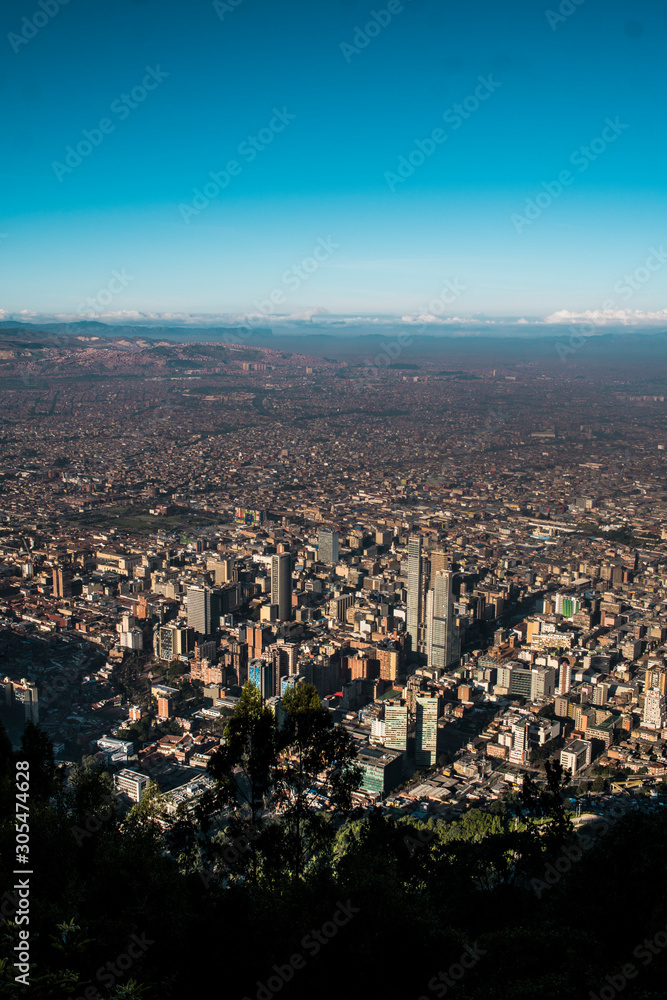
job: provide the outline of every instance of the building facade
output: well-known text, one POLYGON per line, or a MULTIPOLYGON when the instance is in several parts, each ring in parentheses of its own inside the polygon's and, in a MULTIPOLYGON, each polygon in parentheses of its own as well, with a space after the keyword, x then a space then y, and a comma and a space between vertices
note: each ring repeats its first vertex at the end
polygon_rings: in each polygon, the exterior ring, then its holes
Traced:
POLYGON ((290 553, 282 553, 272 556, 271 563, 271 604, 278 606, 278 618, 283 621, 289 620, 291 616, 292 578, 291 559, 290 553))

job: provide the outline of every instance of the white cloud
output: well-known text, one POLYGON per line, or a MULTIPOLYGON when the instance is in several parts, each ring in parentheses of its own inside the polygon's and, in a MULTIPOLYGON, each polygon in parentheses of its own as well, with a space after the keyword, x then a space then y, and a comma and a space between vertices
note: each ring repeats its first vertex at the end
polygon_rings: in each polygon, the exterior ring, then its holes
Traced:
POLYGON ((421 327, 432 335, 461 336, 476 336, 496 333, 500 336, 519 336, 524 337, 555 336, 558 326, 566 328, 577 323, 587 323, 601 328, 600 332, 649 331, 661 326, 667 330, 667 309, 650 312, 631 309, 559 310, 545 317, 465 315, 445 316, 422 313, 398 316, 385 314, 365 315, 344 315, 332 313, 322 307, 312 306, 295 312, 275 315, 258 312, 183 313, 128 309, 86 314, 71 312, 45 314, 26 309, 16 312, 0 309, 0 320, 40 323, 60 323, 99 322, 110 326, 131 325, 153 327, 166 325, 191 330, 219 327, 244 327, 280 330, 306 335, 311 329, 356 333, 373 329, 392 333, 406 327, 413 329, 421 327))
POLYGON ((594 323, 601 326, 646 326, 661 325, 667 323, 667 309, 650 312, 626 309, 589 310, 578 312, 563 309, 546 317, 545 324, 566 324, 580 322, 594 323))

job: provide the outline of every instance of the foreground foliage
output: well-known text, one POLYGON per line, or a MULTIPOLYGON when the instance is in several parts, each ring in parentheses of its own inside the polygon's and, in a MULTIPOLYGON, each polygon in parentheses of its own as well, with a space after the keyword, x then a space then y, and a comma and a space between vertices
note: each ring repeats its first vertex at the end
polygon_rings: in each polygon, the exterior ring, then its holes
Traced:
POLYGON ((666 949, 632 955, 645 938, 651 941, 667 927, 667 825, 660 816, 632 812, 587 830, 588 844, 576 835, 562 806, 562 775, 551 771, 546 789, 527 787, 523 799, 489 812, 471 810, 454 823, 420 823, 374 811, 358 816, 349 807, 351 780, 344 776, 350 748, 340 743, 304 693, 287 705, 289 719, 276 731, 250 691, 230 731, 227 749, 212 767, 221 780, 217 794, 201 803, 196 815, 182 812, 169 835, 158 824, 163 803, 156 790, 121 822, 109 804, 109 775, 88 760, 65 780, 55 767, 49 742, 34 727, 27 732, 24 749, 15 754, 0 732, 0 868, 4 892, 0 982, 1 997, 173 1000, 208 993, 213 968, 231 997, 323 998, 383 996, 410 998, 443 996, 450 968, 456 972, 445 991, 463 1000, 539 997, 543 1000, 596 996, 630 962, 637 968, 622 990, 627 1000, 643 1000, 663 994, 666 949), (14 760, 28 758, 35 777, 30 803, 31 888, 30 921, 32 971, 30 992, 15 983, 12 952, 18 934, 11 902, 14 860, 14 760), (313 813, 312 776, 316 767, 338 807, 333 819, 313 813), (259 804, 274 795, 285 806, 281 818, 268 820, 259 804), (476 948, 477 959, 460 979, 461 957, 476 948), (134 940, 144 942, 128 965, 124 960, 134 940), (221 804, 230 811, 223 828, 215 818, 221 804), (259 746, 253 738, 263 729, 270 743, 259 746), (279 748, 289 751, 287 764, 275 755, 279 748))

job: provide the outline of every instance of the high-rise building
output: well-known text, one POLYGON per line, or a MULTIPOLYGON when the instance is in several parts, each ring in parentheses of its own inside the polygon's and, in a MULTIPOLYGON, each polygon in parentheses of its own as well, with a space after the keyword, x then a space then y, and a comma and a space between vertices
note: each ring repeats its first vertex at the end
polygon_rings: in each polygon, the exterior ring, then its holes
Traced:
POLYGON ((421 696, 426 686, 425 678, 420 674, 411 674, 406 678, 405 693, 405 699, 410 717, 414 717, 416 713, 416 701, 417 697, 421 696))
POLYGON ((135 628, 128 631, 121 631, 119 634, 119 643, 121 648, 126 648, 132 650, 143 650, 143 634, 141 630, 137 628, 135 628))
POLYGON ((658 688, 662 694, 667 696, 667 671, 664 667, 655 665, 655 662, 648 666, 646 670, 644 691, 647 692, 652 688, 658 688))
POLYGON ((511 727, 512 737, 512 743, 510 751, 510 760, 515 763, 524 764, 528 762, 530 750, 530 721, 526 716, 513 723, 511 727))
POLYGON ((250 625, 246 629, 245 639, 248 646, 248 655, 249 659, 253 659, 261 657, 274 639, 274 633, 269 623, 255 623, 250 625))
POLYGON ((546 700, 554 696, 556 692, 557 674, 555 668, 541 667, 533 667, 520 661, 520 663, 514 662, 502 667, 498 667, 498 675, 496 689, 504 690, 511 696, 519 696, 531 701, 546 700))
POLYGON ((656 729, 662 729, 665 724, 666 715, 665 708, 665 697, 662 693, 659 688, 655 687, 647 691, 645 697, 643 720, 643 725, 649 728, 656 729))
POLYGON ((559 665, 558 680, 557 694, 562 695, 567 695, 571 689, 572 667, 571 663, 569 659, 563 659, 559 665))
POLYGON ((265 699, 273 696, 273 671, 272 664, 261 658, 250 659, 248 666, 248 679, 260 692, 265 699))
POLYGON ((429 589, 434 589, 435 583, 435 576, 437 572, 450 569, 450 558, 444 550, 437 549, 430 552, 430 568, 429 589))
POLYGON ((583 767, 590 765, 592 758, 592 742, 579 739, 575 739, 569 743, 561 750, 560 757, 560 763, 565 769, 570 771, 570 776, 575 777, 583 767))
POLYGON ((340 596, 336 596, 329 601, 327 607, 327 613, 329 617, 337 619, 339 621, 344 621, 346 610, 354 605, 355 598, 353 594, 345 594, 340 596))
POLYGON ((140 802, 142 797, 146 790, 150 780, 148 776, 130 769, 123 769, 113 775, 115 790, 127 794, 134 803, 140 802))
POLYGON ((158 713, 158 718, 167 719, 171 717, 172 713, 172 704, 171 699, 161 697, 157 699, 158 713))
POLYGON ((318 561, 328 565, 336 565, 339 557, 339 534, 335 530, 329 529, 321 529, 318 534, 318 561))
POLYGON ((603 682, 597 684, 593 693, 593 704, 600 707, 608 705, 607 704, 609 692, 611 685, 603 682))
POLYGON ((452 591, 453 575, 452 571, 442 570, 437 570, 432 578, 433 582, 433 588, 427 592, 427 626, 426 630, 427 642, 427 665, 443 670, 450 666, 453 661, 453 604, 452 591))
POLYGON ((68 567, 57 567, 53 569, 53 595, 57 598, 68 598, 72 596, 72 570, 68 567))
POLYGON ((410 535, 408 543, 408 575, 407 598, 407 632, 411 640, 412 653, 422 653, 424 644, 423 627, 425 614, 424 599, 424 579, 422 549, 422 539, 420 535, 410 535))
POLYGON ((205 636, 211 634, 211 592, 209 588, 197 585, 187 587, 187 615, 188 627, 193 628, 198 635, 205 636))
POLYGON ((401 753, 393 753, 370 747, 363 747, 359 752, 357 763, 362 768, 362 781, 359 789, 380 797, 389 792, 395 787, 401 783, 403 771, 401 753))
POLYGON ((389 701, 385 705, 385 733, 384 746, 390 749, 398 750, 405 754, 407 750, 408 710, 406 703, 389 701))
POLYGON ((431 768, 435 765, 437 757, 437 734, 438 704, 439 700, 436 695, 426 696, 416 698, 416 732, 415 761, 418 768, 423 767, 431 768))
POLYGON ((215 663, 217 659, 217 643, 213 640, 200 640, 194 642, 195 661, 199 661, 206 659, 211 663, 215 663))
POLYGON ((531 700, 547 700, 553 697, 555 693, 557 677, 557 673, 555 668, 545 667, 532 668, 531 700))
POLYGON ((323 655, 316 658, 308 658, 300 663, 298 667, 299 675, 303 677, 304 682, 315 686, 321 698, 325 698, 339 691, 341 687, 340 664, 339 658, 323 655))
POLYGON ((277 640, 279 641, 269 647, 269 653, 271 657, 271 661, 273 678, 272 688, 275 695, 281 694, 282 680, 284 677, 293 675, 297 673, 298 650, 298 644, 294 643, 287 643, 282 640, 277 640))
POLYGON ((37 686, 24 678, 19 682, 11 681, 6 677, 4 682, 9 682, 13 690, 10 696, 18 702, 24 705, 25 719, 32 721, 36 726, 39 722, 39 695, 37 686))
POLYGON ((565 718, 572 717, 573 713, 573 708, 568 698, 563 695, 560 695, 555 698, 554 704, 556 717, 561 718, 565 718))
POLYGON ((121 621, 117 626, 117 631, 119 634, 119 641, 121 648, 127 648, 133 650, 143 650, 143 633, 137 626, 137 621, 134 615, 126 612, 122 617, 121 621))
POLYGON ((168 661, 176 657, 187 658, 187 655, 192 647, 193 635, 191 630, 181 625, 171 623, 165 626, 160 627, 158 635, 158 655, 160 659, 168 661))
POLYGON ((291 567, 291 557, 289 553, 282 553, 277 555, 273 555, 271 561, 271 603, 278 606, 278 619, 288 621, 291 617, 291 600, 292 590, 291 567))
POLYGON ((380 669, 380 679, 393 683, 397 680, 399 674, 400 664, 400 649, 397 643, 387 639, 384 644, 376 646, 375 657, 379 661, 380 669))
POLYGON ((214 581, 216 586, 232 582, 236 582, 236 572, 234 566, 234 559, 231 557, 225 557, 217 558, 213 557, 208 559, 206 564, 208 572, 213 575, 214 581))
POLYGON ((555 612, 562 615, 567 618, 571 618, 581 610, 583 606, 582 600, 574 595, 568 594, 562 594, 560 593, 555 595, 554 604, 555 612))

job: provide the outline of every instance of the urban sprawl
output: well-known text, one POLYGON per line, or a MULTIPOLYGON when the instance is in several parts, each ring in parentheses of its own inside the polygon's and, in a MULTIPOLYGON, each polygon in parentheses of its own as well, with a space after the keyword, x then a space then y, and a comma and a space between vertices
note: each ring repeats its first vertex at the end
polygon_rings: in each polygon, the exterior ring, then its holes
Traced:
POLYGON ((44 728, 64 762, 95 754, 111 769, 119 801, 130 808, 155 781, 172 809, 196 801, 214 781, 206 771, 247 681, 279 715, 288 686, 314 684, 324 706, 355 740, 363 776, 355 801, 447 820, 520 788, 526 775, 542 781, 546 760, 559 761, 570 774, 573 791, 657 793, 667 776, 667 578, 664 395, 641 366, 619 370, 597 360, 505 363, 476 358, 455 369, 421 356, 382 367, 368 381, 368 363, 240 345, 168 344, 136 339, 34 338, 6 333, 0 364, 0 699, 13 738, 27 717, 44 728))

